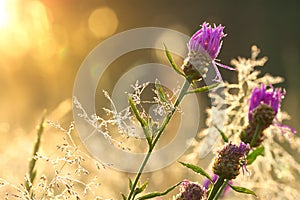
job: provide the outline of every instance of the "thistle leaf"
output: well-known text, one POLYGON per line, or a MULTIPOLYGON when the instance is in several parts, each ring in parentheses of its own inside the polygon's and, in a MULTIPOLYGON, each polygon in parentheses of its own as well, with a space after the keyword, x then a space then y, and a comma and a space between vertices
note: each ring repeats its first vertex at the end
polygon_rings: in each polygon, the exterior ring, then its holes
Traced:
POLYGON ((123 200, 127 200, 127 197, 123 194, 121 194, 123 199, 123 200))
POLYGON ((136 106, 134 101, 133 100, 131 96, 128 96, 128 100, 131 108, 134 114, 142 126, 142 127, 146 127, 147 125, 146 121, 142 118, 136 106))
POLYGON ((261 155, 262 156, 266 155, 264 153, 265 148, 264 150, 264 146, 260 146, 262 147, 259 147, 254 150, 249 154, 248 153, 247 160, 247 165, 249 165, 253 163, 256 159, 257 157, 261 155))
POLYGON ((168 103, 167 98, 166 100, 165 94, 163 88, 158 80, 156 80, 155 82, 155 86, 157 93, 158 91, 158 96, 161 101, 167 103, 168 103))
POLYGON ((131 191, 132 187, 133 183, 132 185, 132 181, 129 177, 129 188, 131 191))
POLYGON ((178 183, 164 191, 165 192, 155 192, 147 194, 136 199, 138 200, 142 200, 149 199, 160 196, 163 196, 167 194, 179 185, 181 182, 178 183))
POLYGON ((206 170, 204 170, 198 166, 192 164, 180 162, 179 160, 179 163, 188 168, 193 170, 195 172, 204 176, 208 179, 209 179, 211 183, 213 183, 212 178, 204 171, 206 170))
POLYGON ((134 193, 135 195, 134 196, 144 191, 146 188, 148 184, 148 179, 147 179, 142 186, 135 189, 134 193))
POLYGON ((185 77, 185 76, 180 70, 174 61, 171 55, 171 54, 167 48, 165 44, 164 43, 165 51, 166 55, 171 65, 176 72, 181 75, 185 77))
POLYGON ((228 184, 231 188, 232 189, 237 192, 240 193, 250 194, 256 196, 257 198, 257 195, 251 190, 243 187, 237 186, 235 186, 228 184))
POLYGON ((200 88, 197 88, 193 90, 185 92, 187 93, 185 94, 197 93, 202 92, 206 92, 218 86, 220 83, 216 83, 208 86, 204 86, 200 88))
POLYGON ((227 143, 228 143, 229 140, 228 139, 224 132, 215 125, 214 127, 216 128, 221 135, 224 142, 227 143))

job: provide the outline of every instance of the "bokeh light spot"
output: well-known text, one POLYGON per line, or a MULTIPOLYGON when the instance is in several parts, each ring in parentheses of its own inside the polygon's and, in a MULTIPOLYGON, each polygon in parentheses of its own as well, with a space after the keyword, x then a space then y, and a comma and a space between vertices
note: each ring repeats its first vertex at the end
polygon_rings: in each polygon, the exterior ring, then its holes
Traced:
POLYGON ((94 34, 93 35, 99 38, 104 38, 109 36, 115 33, 117 29, 118 25, 118 19, 116 13, 111 9, 107 7, 102 7, 94 10, 90 15, 88 21, 90 31, 94 34))

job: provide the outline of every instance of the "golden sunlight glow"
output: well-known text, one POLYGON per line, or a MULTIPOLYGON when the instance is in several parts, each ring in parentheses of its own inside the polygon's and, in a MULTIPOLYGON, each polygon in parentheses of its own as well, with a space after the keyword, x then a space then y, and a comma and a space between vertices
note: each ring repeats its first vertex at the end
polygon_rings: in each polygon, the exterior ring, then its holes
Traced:
POLYGON ((0 28, 4 26, 5 26, 5 23, 6 25, 8 19, 7 4, 7 0, 0 0, 0 28))
POLYGON ((34 0, 33 1, 13 0, 0 0, 0 53, 8 57, 14 58, 18 58, 25 55, 30 51, 34 51, 33 57, 40 59, 44 59, 52 55, 55 50, 55 44, 53 43, 51 29, 48 17, 48 11, 42 2, 34 0), (45 47, 47 47, 47 52, 45 52, 45 47))
POLYGON ((118 26, 118 19, 116 13, 111 9, 107 7, 102 7, 93 11, 90 15, 88 21, 90 31, 97 37, 100 38, 104 38, 109 36, 115 33, 118 26))

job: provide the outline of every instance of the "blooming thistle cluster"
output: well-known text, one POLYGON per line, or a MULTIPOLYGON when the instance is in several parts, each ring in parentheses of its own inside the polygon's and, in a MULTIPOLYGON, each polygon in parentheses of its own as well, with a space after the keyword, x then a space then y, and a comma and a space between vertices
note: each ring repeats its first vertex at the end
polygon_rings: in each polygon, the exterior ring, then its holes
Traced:
POLYGON ((190 180, 184 180, 180 185, 180 193, 176 196, 176 200, 206 200, 207 198, 207 191, 203 186, 198 184, 199 183, 188 181, 190 180))
POLYGON ((296 131, 289 127, 283 126, 279 123, 276 117, 281 105, 281 101, 284 97, 285 93, 280 87, 276 89, 271 86, 270 90, 267 90, 266 86, 263 83, 260 88, 255 88, 252 92, 248 114, 249 124, 241 134, 240 137, 243 142, 248 143, 252 143, 251 147, 256 147, 260 145, 263 141, 265 137, 263 131, 271 125, 276 125, 281 128, 285 128, 289 129, 293 134, 296 131), (252 141, 256 132, 258 130, 257 136, 253 142, 252 141), (260 127, 259 129, 256 127, 260 127))
POLYGON ((224 27, 220 25, 218 26, 211 27, 208 23, 204 22, 201 27, 191 38, 188 45, 189 53, 188 51, 188 56, 185 60, 182 68, 186 76, 188 76, 190 80, 195 80, 199 79, 203 77, 204 78, 209 69, 209 66, 212 64, 216 72, 216 76, 215 81, 221 82, 222 80, 220 73, 216 65, 227 69, 234 70, 234 69, 219 63, 216 60, 222 46, 222 38, 226 36, 223 32, 224 27))
POLYGON ((241 142, 239 146, 236 145, 229 142, 222 149, 218 151, 217 157, 215 159, 213 166, 213 173, 224 179, 230 180, 234 179, 239 175, 241 166, 245 168, 247 161, 246 156, 250 149, 249 145, 242 142, 241 142))

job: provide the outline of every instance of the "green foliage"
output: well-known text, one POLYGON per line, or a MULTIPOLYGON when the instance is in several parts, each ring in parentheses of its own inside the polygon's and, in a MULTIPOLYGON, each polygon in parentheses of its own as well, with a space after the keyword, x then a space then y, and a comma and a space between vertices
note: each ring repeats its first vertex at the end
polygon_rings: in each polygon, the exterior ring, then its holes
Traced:
POLYGON ((208 86, 204 86, 200 88, 197 88, 193 90, 185 92, 187 93, 185 94, 197 93, 202 92, 206 92, 218 86, 219 84, 220 83, 216 83, 208 86))
POLYGON ((185 76, 180 70, 174 61, 170 53, 165 44, 164 43, 165 51, 166 55, 171 65, 176 72, 182 76, 186 77, 185 76))
POLYGON ((248 153, 247 160, 247 165, 249 165, 253 163, 256 159, 257 157, 261 155, 262 156, 264 156, 265 155, 264 150, 265 150, 264 146, 261 146, 255 149, 249 154, 248 153))
POLYGON ((216 126, 214 126, 218 131, 221 135, 224 142, 227 143, 228 143, 229 140, 223 131, 216 126))
POLYGON ((132 189, 132 185, 133 185, 132 181, 129 177, 129 189, 131 190, 132 189))
POLYGON ((165 94, 163 88, 158 80, 156 80, 155 84, 155 88, 158 93, 158 96, 161 101, 161 102, 168 103, 169 103, 165 96, 165 94))
POLYGON ((127 200, 127 197, 123 194, 121 194, 121 195, 123 199, 123 200, 127 200))
POLYGON ((31 193, 32 183, 34 182, 37 172, 35 169, 36 161, 35 156, 37 153, 40 147, 41 139, 42 134, 44 130, 44 123, 46 114, 46 110, 45 110, 42 117, 41 121, 37 129, 37 138, 35 143, 33 152, 32 157, 29 163, 28 179, 26 179, 25 183, 25 187, 27 191, 30 195, 32 198, 32 191, 31 193))
POLYGON ((147 122, 142 118, 136 106, 134 101, 133 100, 131 96, 128 96, 129 103, 132 110, 135 116, 138 120, 140 123, 142 127, 146 127, 147 126, 147 122))
POLYGON ((228 184, 231 188, 232 189, 236 192, 240 193, 249 194, 256 196, 258 196, 251 190, 243 187, 237 186, 235 186, 228 184))
POLYGON ((148 185, 148 178, 143 184, 143 185, 137 187, 134 191, 134 193, 133 197, 134 197, 138 194, 144 191, 148 185))
POLYGON ((137 200, 142 200, 149 199, 160 196, 163 196, 167 194, 179 185, 181 182, 178 183, 169 188, 163 192, 153 192, 145 195, 138 198, 137 200))
POLYGON ((204 171, 206 170, 204 170, 198 166, 192 164, 181 162, 179 160, 179 163, 188 168, 193 170, 195 172, 204 176, 212 182, 210 183, 213 183, 212 178, 204 171))

